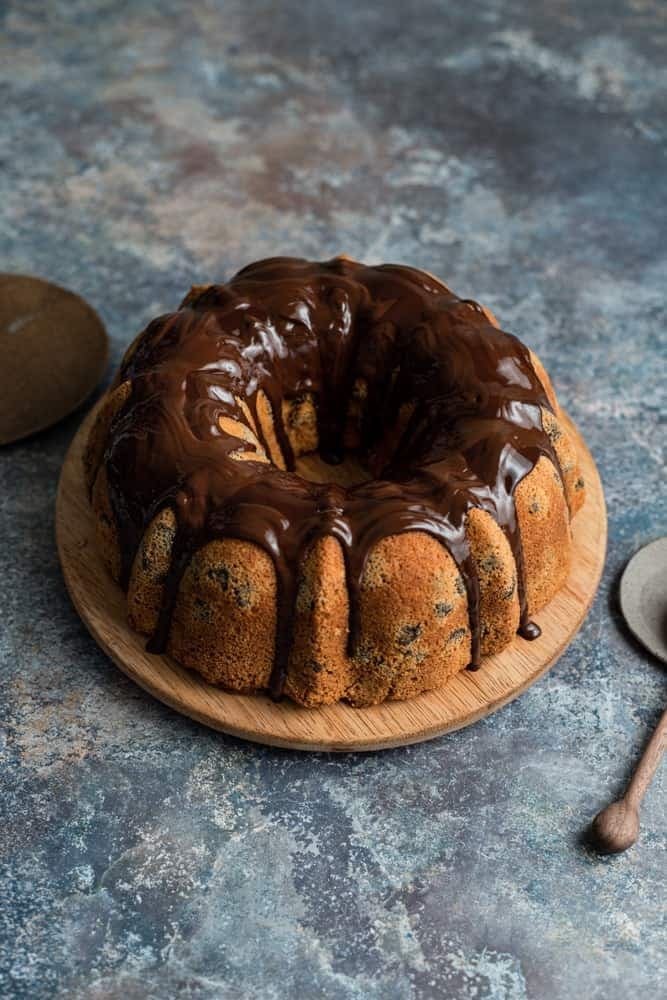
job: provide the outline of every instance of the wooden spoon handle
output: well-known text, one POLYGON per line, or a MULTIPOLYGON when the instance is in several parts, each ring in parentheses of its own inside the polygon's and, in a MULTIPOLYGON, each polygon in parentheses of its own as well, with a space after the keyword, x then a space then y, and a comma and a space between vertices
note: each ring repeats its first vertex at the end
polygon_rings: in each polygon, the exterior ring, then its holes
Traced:
POLYGON ((627 787, 624 797, 627 802, 636 808, 638 808, 662 758, 667 742, 667 709, 665 709, 645 749, 633 775, 627 787))

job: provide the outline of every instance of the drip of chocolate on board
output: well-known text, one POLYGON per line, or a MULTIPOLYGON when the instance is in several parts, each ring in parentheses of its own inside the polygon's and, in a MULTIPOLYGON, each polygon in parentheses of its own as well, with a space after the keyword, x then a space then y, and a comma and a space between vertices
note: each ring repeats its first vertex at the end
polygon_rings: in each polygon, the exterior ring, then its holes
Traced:
POLYGON ((348 654, 359 651, 363 571, 371 550, 383 537, 418 530, 439 540, 455 560, 467 596, 472 670, 480 665, 479 579, 465 533, 466 514, 476 507, 490 512, 506 534, 516 563, 522 637, 535 639, 540 631, 527 617, 522 548, 514 499, 517 486, 544 455, 561 471, 552 443, 542 426, 541 410, 552 408, 521 341, 492 325, 478 304, 457 298, 448 288, 422 272, 397 265, 370 267, 342 258, 319 264, 293 258, 274 258, 247 266, 227 284, 192 290, 178 312, 154 319, 123 362, 116 384, 129 381, 132 391, 112 421, 105 459, 109 491, 123 558, 121 580, 126 588, 144 531, 162 509, 174 509, 177 525, 157 626, 147 645, 151 653, 165 650, 181 579, 195 552, 214 539, 233 538, 254 543, 270 555, 276 572, 277 600, 275 655, 269 690, 279 698, 285 683, 301 565, 307 549, 318 539, 331 534, 342 546, 349 597, 348 654), (360 429, 360 450, 374 467, 377 478, 350 488, 312 483, 268 463, 235 460, 233 453, 255 447, 223 431, 221 419, 229 418, 252 430, 269 456, 274 450, 259 404, 262 397, 271 409, 273 432, 287 470, 294 470, 294 458, 281 403, 312 396, 316 410, 320 453, 331 462, 341 461, 345 452, 349 405, 360 384, 366 388, 366 406, 360 429))

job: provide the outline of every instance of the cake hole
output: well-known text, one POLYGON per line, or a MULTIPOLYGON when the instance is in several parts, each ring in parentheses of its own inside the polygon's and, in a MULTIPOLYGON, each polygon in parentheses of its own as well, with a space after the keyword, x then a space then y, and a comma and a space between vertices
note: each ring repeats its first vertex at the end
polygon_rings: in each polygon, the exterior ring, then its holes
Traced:
POLYGON ((315 483, 333 483, 345 487, 351 487, 372 480, 373 476, 363 462, 361 456, 355 452, 346 452, 343 461, 335 465, 326 463, 317 452, 297 457, 295 464, 297 474, 309 481, 315 483))

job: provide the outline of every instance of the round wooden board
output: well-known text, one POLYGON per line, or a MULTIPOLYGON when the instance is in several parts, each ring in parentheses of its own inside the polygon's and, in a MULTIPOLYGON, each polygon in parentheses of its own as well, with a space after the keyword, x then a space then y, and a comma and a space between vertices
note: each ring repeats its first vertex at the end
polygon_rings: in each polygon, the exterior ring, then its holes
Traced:
POLYGON ((93 520, 83 480, 82 454, 94 411, 84 420, 65 458, 59 486, 56 515, 57 544, 66 585, 76 609, 95 639, 126 675, 167 705, 206 725, 244 739, 277 746, 306 750, 333 751, 372 750, 416 743, 471 724, 514 699, 551 667, 576 635, 593 600, 603 568, 607 534, 605 502, 597 468, 577 428, 568 421, 577 444, 587 488, 586 503, 574 520, 575 559, 567 584, 535 619, 543 630, 541 638, 531 643, 518 638, 500 654, 485 658, 478 672, 462 671, 443 688, 404 702, 392 701, 368 708, 356 708, 340 703, 316 709, 303 708, 285 700, 276 704, 268 696, 235 694, 212 686, 168 657, 146 653, 143 638, 131 630, 126 623, 125 595, 104 569, 95 544, 93 520))

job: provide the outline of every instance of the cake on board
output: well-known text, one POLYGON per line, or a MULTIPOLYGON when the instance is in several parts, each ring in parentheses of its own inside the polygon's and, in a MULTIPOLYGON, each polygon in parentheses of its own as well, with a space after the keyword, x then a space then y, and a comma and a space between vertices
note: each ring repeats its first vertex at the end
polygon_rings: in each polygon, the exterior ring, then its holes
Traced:
POLYGON ((513 642, 540 638, 532 619, 566 581, 572 557, 570 522, 584 501, 585 489, 573 443, 563 424, 551 382, 537 357, 477 302, 459 298, 431 274, 401 265, 366 266, 343 255, 323 263, 278 257, 250 264, 227 283, 193 287, 177 311, 154 319, 129 347, 90 432, 84 462, 100 550, 110 573, 127 593, 128 621, 154 652, 165 652, 212 683, 241 692, 267 691, 310 707, 344 700, 361 707, 442 687, 450 677, 513 642), (363 472, 351 486, 311 481, 294 471, 302 457, 316 453, 332 467, 353 456, 363 472))

